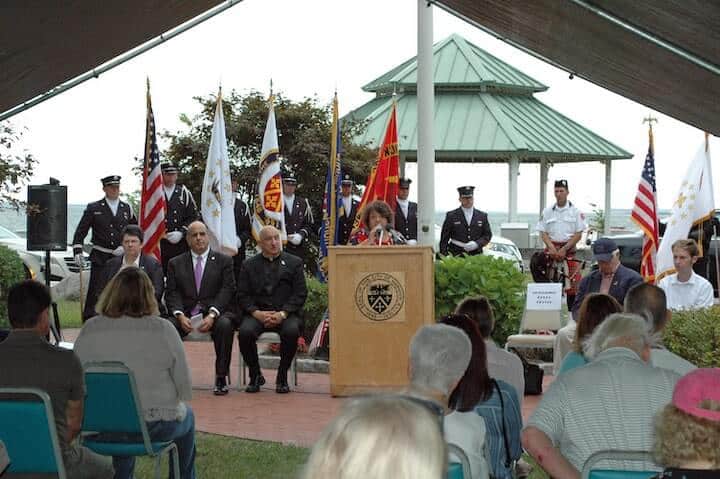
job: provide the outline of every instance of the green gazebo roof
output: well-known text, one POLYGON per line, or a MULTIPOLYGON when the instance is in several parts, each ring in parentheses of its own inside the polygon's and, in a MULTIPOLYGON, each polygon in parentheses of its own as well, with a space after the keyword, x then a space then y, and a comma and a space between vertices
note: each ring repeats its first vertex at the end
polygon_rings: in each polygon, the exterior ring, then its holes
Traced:
MULTIPOLYGON (((433 76, 435 83, 434 126, 435 150, 437 161, 458 162, 478 161, 489 162, 504 162, 514 154, 524 162, 537 162, 544 159, 557 162, 588 161, 632 158, 631 154, 549 107, 533 97, 533 93, 544 91, 547 87, 457 35, 452 35, 433 47, 433 76)), ((377 147, 384 133, 395 90, 398 107, 398 133, 401 153, 411 162, 417 154, 417 61, 414 57, 369 83, 362 89, 376 92, 376 98, 349 113, 343 119, 366 121, 367 127, 365 133, 353 139, 355 143, 377 147)))

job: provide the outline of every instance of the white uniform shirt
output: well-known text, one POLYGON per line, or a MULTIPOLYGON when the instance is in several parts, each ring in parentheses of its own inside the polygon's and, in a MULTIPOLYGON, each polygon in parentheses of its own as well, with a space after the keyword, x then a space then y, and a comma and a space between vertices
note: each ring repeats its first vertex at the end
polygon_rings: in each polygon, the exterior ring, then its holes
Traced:
POLYGON ((294 203, 295 199, 295 195, 293 194, 294 195, 290 196, 283 195, 286 209, 289 213, 292 213, 294 203))
POLYGON ((408 215, 409 204, 409 200, 407 199, 404 200, 397 198, 397 204, 400 208, 404 217, 407 219, 408 215))
POLYGON ((682 282, 678 280, 677 273, 667 276, 660 280, 658 286, 665 291, 667 299, 667 308, 674 310, 707 308, 713 305, 714 298, 712 285, 705 279, 693 272, 687 282, 682 282))
POLYGON ((567 242, 576 232, 581 232, 587 228, 584 216, 582 212, 568 201, 564 207, 560 207, 556 205, 546 208, 543 212, 542 216, 536 226, 536 231, 541 232, 547 232, 551 240, 557 242, 567 242))

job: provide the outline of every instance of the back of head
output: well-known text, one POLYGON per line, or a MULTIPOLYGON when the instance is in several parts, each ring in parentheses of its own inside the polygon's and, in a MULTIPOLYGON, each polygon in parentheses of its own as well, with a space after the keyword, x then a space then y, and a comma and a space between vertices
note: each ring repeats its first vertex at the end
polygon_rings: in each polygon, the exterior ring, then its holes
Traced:
POLYGON ((107 317, 117 318, 123 316, 138 317, 155 315, 159 314, 158 306, 152 281, 142 269, 132 266, 121 270, 110 280, 101 294, 96 306, 96 312, 107 317))
POLYGON ((611 314, 622 312, 622 307, 615 298, 605 294, 598 293, 594 293, 585 297, 578 311, 578 317, 575 341, 576 352, 582 353, 583 342, 596 328, 600 324, 611 314))
POLYGON ((465 298, 455 309, 455 314, 464 314, 477 323, 480 333, 484 339, 489 339, 494 327, 494 317, 493 310, 488 299, 483 296, 465 298))
POLYGON ((626 295, 624 301, 624 306, 625 312, 642 316, 653 323, 651 325, 654 332, 660 332, 665 325, 667 318, 667 304, 665 292, 657 286, 647 283, 640 283, 629 290, 626 295))
POLYGON ((51 299, 51 295, 49 289, 42 283, 32 280, 26 280, 12 286, 8 292, 7 305, 8 318, 10 323, 14 329, 28 329, 36 327, 40 320, 41 313, 50 307, 51 299))
POLYGON ((326 427, 311 453, 302 476, 304 479, 319 478, 348 479, 438 479, 446 473, 446 449, 438 417, 432 414, 428 408, 401 396, 379 396, 351 400, 345 404, 339 415, 326 427))
POLYGON ((649 327, 646 321, 640 316, 634 314, 622 313, 617 313, 611 315, 595 329, 586 344, 585 354, 588 358, 592 359, 606 350, 615 347, 622 347, 630 349, 640 355, 642 355, 644 349, 651 346, 653 342, 649 327))
POLYGON ((472 348, 470 340, 465 332, 455 327, 442 324, 426 325, 419 329, 411 340, 409 362, 411 387, 418 390, 437 391, 449 396, 453 386, 462 378, 470 361, 472 353, 472 348))

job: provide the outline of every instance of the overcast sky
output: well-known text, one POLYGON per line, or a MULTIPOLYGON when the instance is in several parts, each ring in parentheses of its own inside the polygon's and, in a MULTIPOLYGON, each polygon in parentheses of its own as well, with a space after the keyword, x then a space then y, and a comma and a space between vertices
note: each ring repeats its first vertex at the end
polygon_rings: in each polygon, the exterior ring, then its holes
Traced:
MULTIPOLYGON (((227 11, 123 65, 10 119, 16 126, 27 127, 23 145, 41 161, 33 183, 43 183, 52 175, 68 185, 69 203, 86 203, 102 197, 99 178, 111 174, 123 175, 123 191, 139 190, 140 180, 130 172, 134 156, 143 154, 145 121, 145 76, 150 77, 156 123, 161 131, 186 128, 178 120, 180 113, 193 115, 199 111, 192 97, 216 92, 219 82, 227 89, 268 91, 271 77, 275 88, 295 100, 314 95, 328 103, 337 87, 342 115, 370 100, 374 95, 361 91, 361 86, 417 53, 417 3, 413 0, 392 1, 382 0, 346 1, 246 0, 227 11)), ((550 87, 535 97, 636 156, 632 159, 613 163, 612 208, 631 208, 647 147, 647 128, 641 120, 649 114, 659 119, 655 127, 656 166, 660 208, 670 208, 688 164, 704 139, 701 131, 578 78, 570 80, 568 74, 487 35, 463 21, 434 8, 434 43, 456 33, 550 87)), ((476 185, 476 207, 499 212, 507 209, 507 165, 440 165, 436 167, 436 207, 441 210, 457 207, 457 179, 476 185)), ((572 200, 587 211, 590 203, 604 203, 604 167, 594 162, 551 167, 549 179, 564 178, 569 180, 572 200)), ((539 167, 531 165, 521 165, 519 183, 519 211, 536 212, 539 204, 539 167)), ((711 137, 711 149, 719 155, 720 141, 711 137)), ((416 172, 413 164, 406 171, 413 178, 416 172)))

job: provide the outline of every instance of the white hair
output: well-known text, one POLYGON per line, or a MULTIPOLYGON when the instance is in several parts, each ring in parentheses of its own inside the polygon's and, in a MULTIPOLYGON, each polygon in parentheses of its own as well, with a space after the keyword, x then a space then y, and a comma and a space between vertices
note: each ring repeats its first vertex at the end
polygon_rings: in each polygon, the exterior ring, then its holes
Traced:
POLYGON ((590 337, 584 344, 584 353, 587 358, 592 359, 607 349, 614 347, 624 347, 632 350, 640 355, 646 347, 652 347, 654 342, 650 326, 644 318, 636 314, 624 313, 616 313, 609 316, 595 329, 590 337))
POLYGON ((305 479, 321 478, 344 479, 439 479, 446 474, 447 451, 438 418, 427 408, 402 396, 376 396, 350 400, 343 407, 340 413, 325 429, 312 451, 301 477, 305 479))
POLYGON ((449 396, 453 386, 462 378, 469 364, 472 353, 472 346, 469 338, 466 333, 459 328, 443 324, 426 325, 419 329, 411 340, 409 362, 411 387, 420 390, 426 390, 437 391, 449 396))

